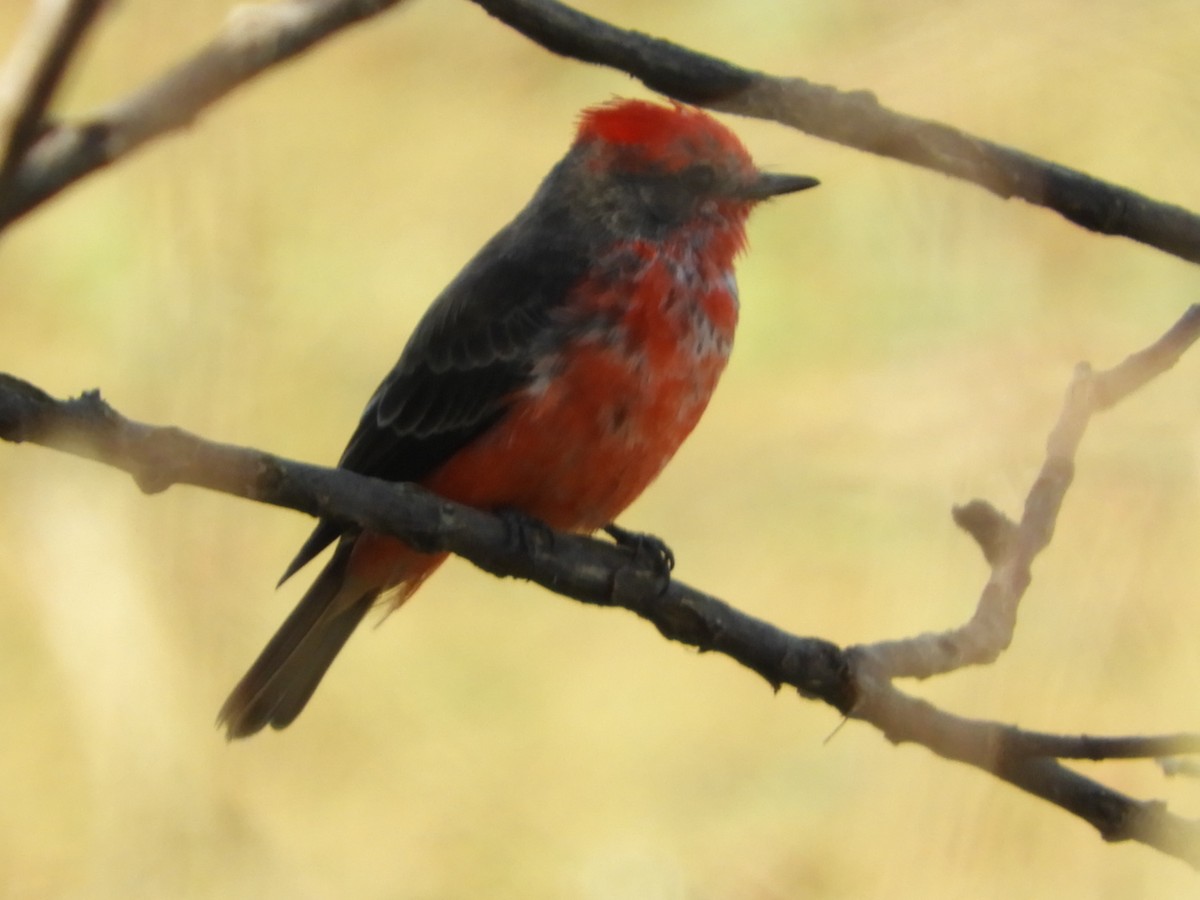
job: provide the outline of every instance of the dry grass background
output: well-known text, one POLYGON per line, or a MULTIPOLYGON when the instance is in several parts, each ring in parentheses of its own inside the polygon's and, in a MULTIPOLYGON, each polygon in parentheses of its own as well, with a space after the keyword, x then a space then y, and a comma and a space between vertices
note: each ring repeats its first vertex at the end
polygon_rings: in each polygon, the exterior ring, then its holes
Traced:
MULTIPOLYGON (((300 593, 304 577, 274 595, 271 585, 310 525, 299 516, 182 488, 148 500, 114 472, 35 448, 0 447, 0 897, 720 898, 1193 897, 1196 875, 1141 846, 1105 846, 1087 826, 978 774, 852 724, 839 731, 832 711, 770 690, 730 662, 671 646, 629 615, 580 607, 525 585, 495 582, 462 563, 450 565, 399 615, 358 635, 305 715, 291 730, 228 746, 211 724, 223 696, 300 593)), ((974 549, 950 525, 949 505, 980 495, 1017 510, 1075 361, 1109 364, 1158 335, 1197 295, 1194 268, 1132 243, 1087 235, 1049 214, 764 123, 732 121, 761 164, 818 175, 825 186, 758 212, 741 272, 744 318, 734 363, 704 423, 667 473, 624 520, 671 541, 682 577, 788 629, 849 642, 906 634, 962 621, 986 573, 974 549)), ((0 250, 0 367, 64 395, 97 385, 126 414, 309 460, 331 461, 425 305, 481 242, 518 209, 566 145, 579 107, 640 89, 620 74, 557 60, 465 4, 424 0, 352 33, 242 91, 192 128, 74 189, 8 233, 0 250)), ((1200 207, 1197 4, 1108 0, 752 3, 593 1, 587 10, 753 66, 875 92, 890 106, 955 124, 1192 208, 1200 207)), ((1015 644, 997 665, 920 686, 921 693, 964 713, 1068 732, 1148 732, 1196 727, 1200 678, 1199 356, 1194 355, 1133 402, 1095 422, 1053 546, 1038 564, 1015 644)), ((133 87, 209 35, 225 13, 225 0, 175 4, 125 0, 100 30, 63 103, 76 112, 133 87)), ((1200 814, 1200 784, 1164 781, 1148 763, 1094 767, 1109 784, 1200 814)), ((7 42, 26 3, 0 6, 0 38, 7 42)))

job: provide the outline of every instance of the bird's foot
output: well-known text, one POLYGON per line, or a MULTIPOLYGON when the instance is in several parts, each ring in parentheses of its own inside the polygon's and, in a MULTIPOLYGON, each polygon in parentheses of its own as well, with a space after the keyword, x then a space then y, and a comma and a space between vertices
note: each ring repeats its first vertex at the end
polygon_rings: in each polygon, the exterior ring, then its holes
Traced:
POLYGON ((631 551, 638 562, 647 561, 663 584, 659 592, 665 591, 670 581, 672 571, 675 565, 675 556, 669 546, 659 537, 649 534, 627 530, 611 522, 603 529, 618 545, 631 551))

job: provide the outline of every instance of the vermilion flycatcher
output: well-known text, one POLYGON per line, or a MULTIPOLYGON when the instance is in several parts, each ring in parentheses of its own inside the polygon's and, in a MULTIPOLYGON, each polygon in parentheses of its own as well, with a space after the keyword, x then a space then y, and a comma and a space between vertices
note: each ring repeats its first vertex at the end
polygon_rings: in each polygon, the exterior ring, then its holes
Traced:
MULTIPOLYGON (((587 533, 609 525, 655 478, 697 423, 727 362, 739 313, 733 261, 745 244, 744 221, 759 200, 816 186, 813 178, 760 172, 736 136, 714 119, 693 107, 621 100, 585 110, 569 153, 551 170, 526 208, 483 247, 429 308, 395 365, 371 399, 338 465, 349 470, 394 481, 415 482, 446 498, 483 509, 516 511, 557 529, 587 533)), ((417 552, 398 540, 373 533, 340 534, 334 524, 321 520, 284 575, 284 580, 336 540, 334 556, 228 698, 219 715, 231 738, 288 725, 301 712, 337 653, 371 607, 384 596, 401 605, 446 558, 417 552)))

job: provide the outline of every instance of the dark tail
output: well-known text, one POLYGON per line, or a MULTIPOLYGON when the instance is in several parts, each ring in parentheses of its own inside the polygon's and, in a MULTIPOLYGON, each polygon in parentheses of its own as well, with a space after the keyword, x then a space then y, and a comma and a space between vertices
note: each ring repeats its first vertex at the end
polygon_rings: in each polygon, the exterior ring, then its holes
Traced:
POLYGON ((228 739, 250 736, 268 725, 280 730, 290 724, 303 709, 341 648, 368 612, 378 593, 371 591, 347 604, 342 594, 352 542, 341 542, 332 558, 232 692, 220 710, 217 723, 225 725, 228 739))

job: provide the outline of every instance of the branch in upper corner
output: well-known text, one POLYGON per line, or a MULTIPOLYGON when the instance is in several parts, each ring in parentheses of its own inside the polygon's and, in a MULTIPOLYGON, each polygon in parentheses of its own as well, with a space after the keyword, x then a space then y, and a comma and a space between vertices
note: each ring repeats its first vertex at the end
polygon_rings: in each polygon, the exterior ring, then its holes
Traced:
POLYGON ((0 72, 0 186, 4 185, 45 127, 46 111, 83 39, 109 0, 70 0, 66 2, 43 1, 34 5, 25 27, 0 72))
MULTIPOLYGON (((1056 211, 1071 221, 1099 233, 1123 236, 1200 263, 1200 217, 1184 209, 935 122, 915 118, 884 108, 869 91, 842 91, 796 78, 769 75, 599 20, 550 0, 473 0, 492 15, 556 53, 625 71, 668 96, 727 112, 773 120, 841 144, 914 164, 980 185, 1003 198, 1017 197, 1056 211)), ((277 4, 240 7, 217 38, 195 55, 140 90, 76 124, 60 124, 40 135, 0 194, 0 230, 79 179, 129 153, 140 144, 184 126, 233 89, 350 24, 381 13, 401 0, 289 0, 277 4)))
POLYGON ((44 131, 23 156, 0 192, 0 228, 4 227, 81 178, 127 154, 145 142, 188 125, 209 106, 265 70, 291 58, 342 29, 397 6, 403 0, 286 0, 277 3, 239 6, 232 11, 219 34, 200 51, 144 87, 77 124, 61 123, 44 131))
POLYGON ((882 106, 870 91, 842 91, 800 79, 775 76, 742 67, 639 32, 623 29, 550 0, 473 0, 491 14, 553 52, 627 72, 651 88, 674 98, 728 112, 776 121, 841 144, 914 164, 977 184, 1005 199, 1015 197, 1054 210, 1074 223, 1095 232, 1128 237, 1193 262, 1200 262, 1200 216, 1176 205, 1167 204, 1075 170, 976 137, 943 124, 908 116, 882 106))
POLYGON ((956 522, 979 541, 992 570, 970 621, 956 629, 852 648, 851 652, 861 657, 860 662, 884 679, 903 677, 927 678, 963 667, 993 662, 1012 642, 1019 605, 1030 582, 1030 569, 1035 558, 1049 545, 1062 503, 1073 476, 1075 455, 1092 415, 1110 407, 1173 366, 1200 337, 1200 305, 1192 305, 1161 338, 1109 370, 1094 373, 1086 363, 1077 366, 1058 419, 1048 439, 1045 462, 1027 496, 1021 521, 1015 525, 990 505, 978 500, 955 510, 956 522))

